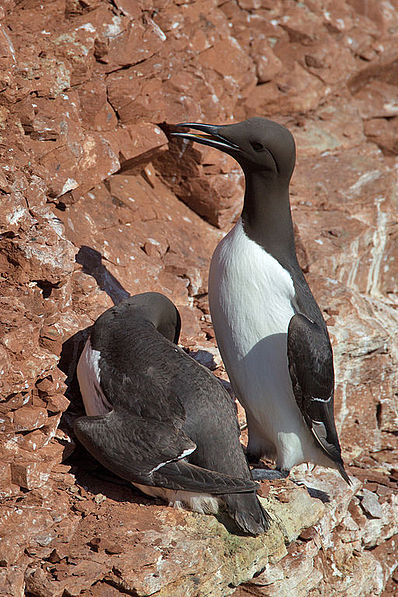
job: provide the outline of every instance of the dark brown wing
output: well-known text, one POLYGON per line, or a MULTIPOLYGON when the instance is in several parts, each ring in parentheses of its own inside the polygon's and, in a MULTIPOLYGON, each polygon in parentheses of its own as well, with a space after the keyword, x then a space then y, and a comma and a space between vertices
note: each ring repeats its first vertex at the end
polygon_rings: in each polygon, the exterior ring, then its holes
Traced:
POLYGON ((332 350, 328 336, 321 327, 302 314, 296 314, 291 319, 288 331, 288 352, 289 370, 296 402, 309 428, 322 449, 337 465, 342 476, 349 483, 349 479, 345 471, 341 455, 341 450, 334 419, 334 375, 332 350))
POLYGON ((196 446, 183 431, 170 423, 144 419, 119 410, 104 415, 80 418, 75 422, 74 429, 78 438, 87 450, 103 465, 119 476, 131 482, 149 486, 162 487, 177 490, 195 491, 213 494, 223 494, 255 491, 256 483, 250 479, 238 479, 188 463, 183 459, 194 451, 196 446))

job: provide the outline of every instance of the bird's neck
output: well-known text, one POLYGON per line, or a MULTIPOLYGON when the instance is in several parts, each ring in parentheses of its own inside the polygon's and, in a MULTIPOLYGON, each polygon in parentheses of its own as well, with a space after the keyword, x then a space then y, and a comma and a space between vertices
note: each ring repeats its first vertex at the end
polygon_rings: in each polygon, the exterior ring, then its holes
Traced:
POLYGON ((273 179, 263 173, 250 172, 245 174, 246 185, 242 218, 244 229, 249 238, 261 246, 284 266, 299 268, 297 261, 289 197, 289 184, 281 186, 280 182, 273 179))
POLYGON ((242 216, 244 230, 247 236, 259 245, 273 257, 292 275, 294 284, 296 301, 299 310, 321 326, 327 334, 327 329, 320 310, 308 286, 297 260, 292 219, 291 215, 289 195, 289 184, 287 180, 284 187, 281 182, 257 173, 246 173, 246 186, 242 216))
POLYGON ((159 333, 172 342, 176 344, 178 343, 181 324, 178 309, 171 303, 152 301, 154 302, 138 307, 137 314, 141 321, 143 320, 154 326, 159 333))

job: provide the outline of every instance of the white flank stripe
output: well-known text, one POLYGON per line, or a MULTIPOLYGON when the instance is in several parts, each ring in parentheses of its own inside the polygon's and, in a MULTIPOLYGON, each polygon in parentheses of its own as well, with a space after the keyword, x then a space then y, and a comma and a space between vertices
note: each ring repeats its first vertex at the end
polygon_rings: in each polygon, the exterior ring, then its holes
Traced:
POLYGON ((89 337, 78 362, 77 369, 77 376, 86 412, 88 416, 92 416, 106 414, 112 410, 112 406, 109 402, 101 389, 100 380, 100 371, 99 366, 100 352, 92 349, 89 337))
POLYGON ((181 454, 175 458, 166 461, 159 464, 150 471, 149 474, 151 474, 158 470, 162 467, 169 463, 181 460, 193 452, 196 448, 196 447, 187 449, 181 454))

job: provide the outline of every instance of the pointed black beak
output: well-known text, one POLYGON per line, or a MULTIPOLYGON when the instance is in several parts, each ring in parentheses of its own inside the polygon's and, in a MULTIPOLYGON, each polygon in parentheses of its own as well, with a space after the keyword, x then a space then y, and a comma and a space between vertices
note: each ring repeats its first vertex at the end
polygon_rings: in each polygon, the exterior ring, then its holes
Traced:
POLYGON ((182 123, 173 126, 177 127, 193 129, 200 131, 200 133, 182 132, 172 132, 171 135, 194 141, 206 145, 222 150, 222 151, 234 154, 240 151, 239 146, 230 141, 219 133, 220 129, 225 128, 222 126, 197 123, 182 123))

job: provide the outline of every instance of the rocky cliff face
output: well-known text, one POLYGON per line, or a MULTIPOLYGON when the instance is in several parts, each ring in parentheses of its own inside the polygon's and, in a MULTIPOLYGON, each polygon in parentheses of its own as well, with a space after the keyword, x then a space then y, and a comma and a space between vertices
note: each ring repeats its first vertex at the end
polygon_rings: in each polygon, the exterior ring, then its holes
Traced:
POLYGON ((0 326, 1 443, 0 486, 3 529, 0 535, 0 593, 11 596, 100 595, 229 595, 241 584, 235 595, 391 595, 397 592, 398 474, 398 333, 397 288, 398 280, 397 167, 398 1, 345 0, 218 0, 185 1, 107 0, 4 0, 0 9, 0 129, 2 157, 0 171, 0 326), (229 534, 223 520, 173 511, 104 476, 104 471, 75 444, 70 424, 83 411, 73 371, 88 327, 101 312, 128 294, 157 289, 176 301, 183 315, 182 343, 223 376, 209 317, 206 297, 208 261, 215 246, 241 209, 242 182, 237 164, 213 149, 168 143, 160 124, 182 121, 225 123, 255 115, 269 116, 288 126, 297 140, 298 161, 292 185, 292 205, 301 264, 324 313, 334 345, 336 368, 336 416, 348 469, 357 479, 349 490, 331 473, 304 474, 311 495, 289 481, 274 484, 265 499, 276 521, 267 537, 252 539, 229 534))

